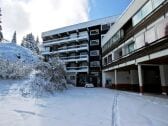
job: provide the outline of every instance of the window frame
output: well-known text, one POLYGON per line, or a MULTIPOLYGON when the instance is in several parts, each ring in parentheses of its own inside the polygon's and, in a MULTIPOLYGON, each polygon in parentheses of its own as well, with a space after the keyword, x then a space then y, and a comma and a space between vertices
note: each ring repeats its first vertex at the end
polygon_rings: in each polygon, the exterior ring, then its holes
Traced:
POLYGON ((90 63, 90 67, 100 67, 100 61, 93 61, 91 62, 90 63), (98 63, 96 65, 93 63, 98 63), (93 64, 94 64, 94 65, 93 66, 93 64))
POLYGON ((98 35, 99 33, 99 29, 93 29, 95 30, 90 30, 90 35, 98 35), (95 32, 95 33, 91 33, 94 32, 95 32), (97 32, 98 33, 96 33, 96 32, 97 32))
POLYGON ((100 51, 98 50, 92 50, 91 52, 90 50, 90 56, 99 56, 100 55, 100 51), (91 54, 92 53, 96 53, 94 52, 98 53, 95 55, 91 54))
POLYGON ((96 40, 90 40, 90 46, 98 46, 100 43, 99 39, 94 39, 96 40), (98 43, 99 44, 91 44, 93 41, 94 43, 94 41, 98 43))

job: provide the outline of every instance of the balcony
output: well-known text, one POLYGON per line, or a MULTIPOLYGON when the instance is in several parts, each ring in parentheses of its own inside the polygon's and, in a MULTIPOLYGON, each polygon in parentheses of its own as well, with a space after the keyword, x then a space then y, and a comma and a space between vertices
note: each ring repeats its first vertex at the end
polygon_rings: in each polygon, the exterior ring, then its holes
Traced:
POLYGON ((80 55, 78 56, 63 57, 59 58, 65 62, 69 62, 80 61, 88 61, 88 55, 80 55))
MULTIPOLYGON (((114 57, 114 58, 111 64, 107 65, 107 63, 104 68, 108 68, 108 66, 113 66, 117 65, 143 57, 148 55, 150 57, 150 61, 151 59, 150 55, 153 53, 157 53, 168 48, 167 39, 168 39, 167 34, 168 36, 167 28, 168 30, 168 17, 164 18, 166 19, 158 20, 157 19, 154 23, 138 34, 133 36, 134 39, 133 39, 131 43, 127 43, 130 41, 126 41, 121 48, 117 50, 113 53, 114 57), (133 43, 132 44, 132 45, 129 44, 133 43)), ((158 55, 157 58, 159 58, 162 56, 158 55)))
POLYGON ((70 46, 59 48, 56 50, 51 52, 47 52, 47 51, 42 52, 42 55, 48 55, 53 54, 64 53, 73 52, 77 52, 83 50, 88 50, 89 49, 87 44, 80 44, 82 45, 70 46))
POLYGON ((66 72, 88 72, 88 66, 81 66, 79 67, 66 67, 66 72))
POLYGON ((89 40, 89 38, 88 34, 82 34, 84 35, 74 36, 65 37, 57 39, 56 39, 45 41, 44 41, 43 45, 45 46, 49 46, 62 44, 71 42, 85 40, 89 40))

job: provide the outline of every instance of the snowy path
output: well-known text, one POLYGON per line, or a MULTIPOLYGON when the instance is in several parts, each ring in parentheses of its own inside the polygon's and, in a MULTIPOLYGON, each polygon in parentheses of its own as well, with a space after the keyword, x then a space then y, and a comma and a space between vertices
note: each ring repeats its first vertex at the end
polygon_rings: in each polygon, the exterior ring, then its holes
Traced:
POLYGON ((136 94, 132 93, 120 92, 112 90, 107 89, 95 88, 90 89, 82 88, 73 88, 63 92, 64 93, 58 93, 54 96, 46 97, 36 100, 32 98, 24 98, 14 94, 9 94, 11 88, 9 83, 7 86, 2 85, 2 81, 0 81, 0 126, 56 126, 93 126, 168 126, 168 115, 167 117, 168 109, 168 99, 158 98, 153 97, 149 96, 140 96, 136 94))

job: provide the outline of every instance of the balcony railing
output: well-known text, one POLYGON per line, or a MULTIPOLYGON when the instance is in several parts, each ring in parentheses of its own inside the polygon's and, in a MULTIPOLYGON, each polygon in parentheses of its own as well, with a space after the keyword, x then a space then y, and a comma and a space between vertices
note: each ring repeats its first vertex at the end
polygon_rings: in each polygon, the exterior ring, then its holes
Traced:
POLYGON ((88 66, 81 66, 77 67, 66 67, 66 71, 69 72, 88 72, 88 66))
MULTIPOLYGON (((115 64, 123 63, 127 61, 142 57, 142 56, 149 55, 151 53, 155 53, 153 52, 159 51, 166 48, 165 41, 166 37, 167 39, 168 34, 167 29, 168 31, 168 18, 166 18, 161 21, 155 23, 157 24, 153 24, 149 29, 147 29, 138 36, 138 37, 134 36, 133 35, 135 42, 135 46, 134 50, 133 50, 129 53, 125 53, 124 51, 122 56, 116 56, 113 60, 111 64, 115 64), (143 36, 141 41, 140 41, 137 39, 139 36, 143 36), (155 48, 160 48, 158 49, 153 49, 155 48)), ((126 42, 122 48, 125 50, 127 48, 129 48, 125 45, 127 44, 126 42)), ((107 64, 103 66, 108 66, 108 64, 107 64)), ((114 53, 113 54, 114 56, 114 53)))
POLYGON ((80 55, 78 56, 63 57, 61 57, 59 58, 65 62, 79 61, 88 61, 88 55, 80 55))
POLYGON ((88 50, 88 45, 86 44, 81 44, 83 45, 71 46, 60 48, 51 52, 47 52, 47 51, 42 52, 42 55, 47 55, 60 53, 71 52, 77 51, 75 52, 82 50, 88 50))
POLYGON ((88 34, 83 34, 85 35, 73 36, 63 37, 61 38, 49 40, 43 42, 43 45, 46 46, 57 45, 57 44, 70 42, 82 40, 88 40, 89 38, 88 34))

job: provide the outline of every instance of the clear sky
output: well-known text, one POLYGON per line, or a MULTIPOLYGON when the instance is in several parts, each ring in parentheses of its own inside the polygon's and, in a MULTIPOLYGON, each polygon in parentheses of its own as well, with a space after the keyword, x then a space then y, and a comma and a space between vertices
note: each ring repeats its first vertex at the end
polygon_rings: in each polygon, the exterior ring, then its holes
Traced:
POLYGON ((91 5, 91 10, 89 14, 90 19, 96 19, 104 17, 106 17, 114 15, 120 15, 126 8, 130 3, 133 0, 92 0, 91 5))
POLYGON ((90 20, 92 20, 109 16, 118 15, 122 13, 131 1, 132 0, 0 0, 0 6, 2 9, 2 24, 4 37, 9 40, 11 40, 14 32, 16 29, 17 35, 18 43, 21 43, 22 38, 27 34, 32 32, 34 34, 40 36, 42 32, 61 27, 78 23, 90 20))

